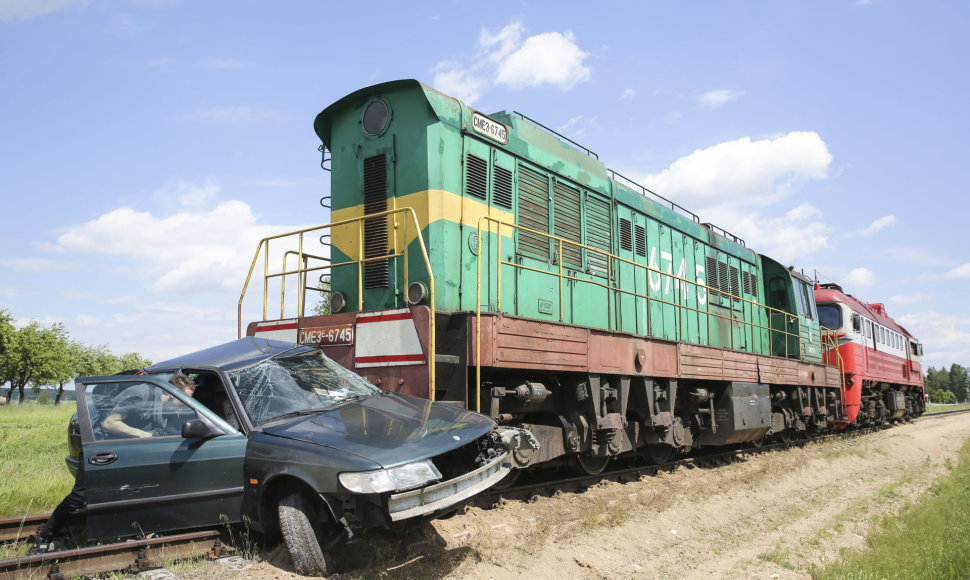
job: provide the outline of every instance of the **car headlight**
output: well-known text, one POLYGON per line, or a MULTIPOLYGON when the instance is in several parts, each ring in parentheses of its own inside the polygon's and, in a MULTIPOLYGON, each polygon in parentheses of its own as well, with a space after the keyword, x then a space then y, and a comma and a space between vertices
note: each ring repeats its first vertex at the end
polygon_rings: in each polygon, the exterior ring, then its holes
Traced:
POLYGON ((429 458, 427 459, 393 468, 362 472, 348 472, 339 474, 339 481, 348 490, 352 492, 366 494, 410 489, 441 479, 441 475, 429 458))

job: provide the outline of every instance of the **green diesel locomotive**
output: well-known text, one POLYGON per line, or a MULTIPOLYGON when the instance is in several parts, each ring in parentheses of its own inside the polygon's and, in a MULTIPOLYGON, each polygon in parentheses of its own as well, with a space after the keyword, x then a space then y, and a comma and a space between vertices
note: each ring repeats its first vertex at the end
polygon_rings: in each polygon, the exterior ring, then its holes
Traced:
POLYGON ((314 125, 331 179, 331 196, 320 201, 332 210, 329 224, 262 240, 249 277, 263 261, 263 317, 247 327, 247 334, 321 345, 328 355, 386 390, 402 391, 488 413, 500 422, 528 427, 539 444, 515 455, 521 466, 570 459, 583 471, 597 473, 615 456, 637 451, 658 462, 695 447, 753 441, 834 427, 845 417, 839 369, 822 363, 823 337, 817 320, 812 280, 745 246, 744 241, 607 168, 593 152, 514 110, 486 115, 415 80, 402 80, 372 86, 343 97, 318 115, 314 125), (269 315, 268 305, 279 302, 280 313, 269 315))

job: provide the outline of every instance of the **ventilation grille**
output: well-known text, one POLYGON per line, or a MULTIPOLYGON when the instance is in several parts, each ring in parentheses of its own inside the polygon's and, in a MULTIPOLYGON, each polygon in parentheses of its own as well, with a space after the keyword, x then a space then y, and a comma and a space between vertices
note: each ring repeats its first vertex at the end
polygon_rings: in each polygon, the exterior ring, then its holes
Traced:
MULTIPOLYGON (((520 165, 518 182, 519 196, 519 204, 518 213, 519 225, 547 234, 549 228, 548 187, 547 179, 544 175, 520 165)), ((544 260, 549 260, 549 243, 548 238, 520 230, 518 234, 518 249, 520 253, 544 260)))
MULTIPOLYGON (((378 155, 364 159, 363 165, 363 194, 365 215, 386 211, 387 207, 387 168, 385 155, 378 155)), ((387 217, 367 219, 364 226, 364 258, 373 258, 386 255, 388 248, 388 240, 387 217)), ((364 263, 364 288, 386 288, 389 284, 389 275, 388 260, 383 260, 364 263)))
POLYGON ((624 218, 619 218, 620 240, 620 250, 632 251, 632 222, 624 218))
MULTIPOLYGON (((580 229, 581 219, 580 190, 558 181, 554 183, 554 235, 576 243, 581 243, 581 233, 580 229)), ((581 249, 573 245, 562 243, 563 264, 576 268, 581 268, 581 249)))
POLYGON ((466 194, 485 200, 487 196, 487 162, 483 159, 473 155, 469 154, 467 158, 466 194))
POLYGON ((757 279, 755 274, 746 271, 742 271, 742 283, 745 293, 751 296, 757 297, 757 279))
MULTIPOLYGON (((612 229, 610 223, 610 207, 609 202, 588 194, 585 201, 587 237, 586 245, 608 252, 612 252, 612 229)), ((608 273, 607 255, 599 253, 587 251, 587 262, 590 273, 599 276, 606 277, 608 273)))
POLYGON ((638 225, 634 225, 635 249, 636 254, 640 256, 646 256, 646 242, 645 227, 638 225))
POLYGON ((513 206, 512 185, 512 171, 498 166, 494 166, 493 173, 493 201, 495 205, 511 210, 513 206))

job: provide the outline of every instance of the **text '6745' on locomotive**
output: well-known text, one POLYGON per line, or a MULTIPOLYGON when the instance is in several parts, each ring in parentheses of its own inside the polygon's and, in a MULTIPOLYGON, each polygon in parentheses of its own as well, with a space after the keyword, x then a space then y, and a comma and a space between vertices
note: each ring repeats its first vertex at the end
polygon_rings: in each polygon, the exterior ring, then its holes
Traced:
MULTIPOLYGON (((834 334, 820 330, 813 280, 745 246, 743 240, 606 168, 594 153, 513 110, 486 115, 415 80, 401 80, 365 88, 339 99, 318 115, 314 127, 322 142, 323 168, 331 172, 331 194, 320 201, 331 212, 329 224, 263 239, 249 273, 263 272, 263 319, 249 324, 245 334, 320 345, 330 357, 386 390, 407 393, 482 411, 501 423, 528 427, 542 445, 515 453, 519 466, 568 460, 585 472, 597 473, 614 457, 638 452, 657 462, 701 446, 750 442, 848 426, 858 412, 848 406, 834 334)), ((904 418, 922 411, 914 407, 903 412, 904 418)))

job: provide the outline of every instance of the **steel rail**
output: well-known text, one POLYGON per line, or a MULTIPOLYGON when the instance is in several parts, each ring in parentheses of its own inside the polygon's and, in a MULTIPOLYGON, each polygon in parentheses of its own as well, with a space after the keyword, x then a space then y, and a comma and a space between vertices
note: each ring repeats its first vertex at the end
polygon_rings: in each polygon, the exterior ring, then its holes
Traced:
POLYGON ((46 570, 46 577, 50 580, 67 580, 72 578, 122 570, 134 573, 157 567, 164 561, 202 557, 213 559, 228 556, 232 549, 221 542, 221 532, 214 529, 182 534, 32 555, 0 561, 0 580, 11 580, 27 577, 37 577, 46 570))

